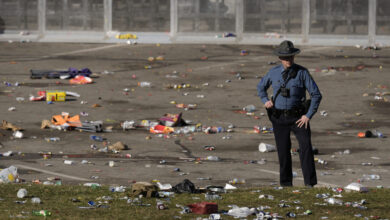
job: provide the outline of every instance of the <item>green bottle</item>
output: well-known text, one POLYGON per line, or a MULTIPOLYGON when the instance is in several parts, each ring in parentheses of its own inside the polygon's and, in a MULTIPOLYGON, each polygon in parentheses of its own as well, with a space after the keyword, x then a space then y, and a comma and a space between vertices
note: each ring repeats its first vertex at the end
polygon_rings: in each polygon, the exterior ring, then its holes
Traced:
POLYGON ((51 216, 51 212, 46 210, 41 210, 39 211, 32 211, 33 215, 38 216, 51 216))

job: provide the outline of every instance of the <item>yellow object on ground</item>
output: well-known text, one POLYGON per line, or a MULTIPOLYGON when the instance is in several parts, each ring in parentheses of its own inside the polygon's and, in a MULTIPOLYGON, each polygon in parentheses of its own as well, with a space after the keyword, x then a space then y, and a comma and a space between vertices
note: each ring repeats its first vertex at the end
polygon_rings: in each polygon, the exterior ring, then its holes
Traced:
POLYGON ((66 97, 66 93, 62 91, 47 91, 46 94, 46 101, 65 101, 66 97))
POLYGON ((134 34, 119 34, 115 36, 117 37, 115 38, 120 39, 137 39, 137 36, 134 34))

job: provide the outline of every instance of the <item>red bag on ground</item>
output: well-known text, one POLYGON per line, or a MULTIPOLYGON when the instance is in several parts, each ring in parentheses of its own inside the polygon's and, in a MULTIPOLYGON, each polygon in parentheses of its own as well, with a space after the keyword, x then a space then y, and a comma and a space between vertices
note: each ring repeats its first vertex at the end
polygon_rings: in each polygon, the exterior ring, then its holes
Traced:
POLYGON ((218 204, 216 203, 204 202, 200 202, 202 203, 196 203, 188 205, 189 208, 191 209, 192 213, 199 214, 208 214, 217 213, 218 211, 218 204))

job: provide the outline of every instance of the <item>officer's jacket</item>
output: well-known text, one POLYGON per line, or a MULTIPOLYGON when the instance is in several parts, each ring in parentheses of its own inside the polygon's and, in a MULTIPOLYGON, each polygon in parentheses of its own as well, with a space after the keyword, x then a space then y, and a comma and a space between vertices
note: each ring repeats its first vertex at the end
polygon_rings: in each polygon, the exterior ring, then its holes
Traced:
POLYGON ((292 68, 294 68, 296 72, 296 76, 292 78, 285 85, 286 80, 283 79, 282 75, 284 71, 283 65, 279 65, 272 68, 260 81, 257 86, 258 95, 263 103, 269 101, 267 90, 271 85, 273 89, 273 94, 274 98, 279 88, 285 86, 289 91, 289 96, 285 97, 280 94, 277 96, 274 105, 276 109, 280 109, 285 110, 291 109, 295 107, 300 107, 306 99, 306 89, 311 97, 311 103, 308 111, 306 115, 309 119, 315 114, 319 106, 322 96, 320 92, 318 87, 307 69, 294 63, 292 68))

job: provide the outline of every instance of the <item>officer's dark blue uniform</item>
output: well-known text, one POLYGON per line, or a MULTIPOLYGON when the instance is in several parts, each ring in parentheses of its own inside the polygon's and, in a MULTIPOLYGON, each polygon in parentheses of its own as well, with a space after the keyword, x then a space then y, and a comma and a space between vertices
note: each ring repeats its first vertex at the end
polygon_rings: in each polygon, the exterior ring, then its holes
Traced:
MULTIPOLYGON (((273 89, 274 107, 272 111, 268 111, 272 123, 277 147, 280 166, 280 184, 283 186, 292 186, 291 143, 290 134, 292 130, 299 143, 299 153, 304 179, 305 185, 312 186, 317 184, 317 180, 311 141, 310 125, 299 127, 296 123, 304 114, 307 118, 311 119, 316 112, 322 98, 321 94, 316 84, 306 68, 296 64, 292 64, 286 71, 283 65, 279 65, 273 68, 262 78, 257 87, 258 95, 263 103, 269 102, 267 91, 271 85, 273 89), (309 108, 305 114, 302 105, 306 98, 306 89, 311 97, 311 103, 309 108), (285 94, 281 95, 280 91, 278 92, 282 87, 289 91, 285 94), (283 76, 285 74, 288 76, 283 76)), ((283 41, 275 52, 279 57, 288 56, 293 56, 300 52, 290 41, 283 41)))

